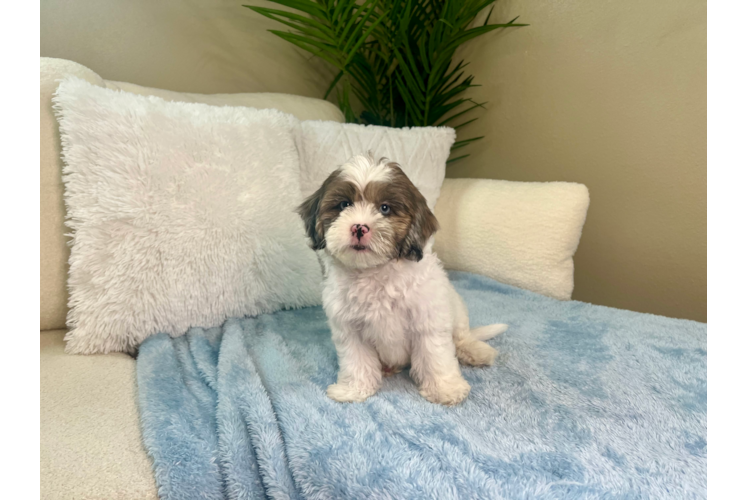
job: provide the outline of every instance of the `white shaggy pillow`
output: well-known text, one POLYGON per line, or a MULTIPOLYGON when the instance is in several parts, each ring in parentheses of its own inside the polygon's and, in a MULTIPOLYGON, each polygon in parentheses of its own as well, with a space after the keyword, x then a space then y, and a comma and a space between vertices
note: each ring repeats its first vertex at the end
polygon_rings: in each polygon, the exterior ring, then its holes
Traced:
POLYGON ((371 151, 375 158, 385 157, 400 164, 404 172, 425 197, 430 208, 434 209, 445 175, 446 162, 455 139, 455 130, 449 127, 392 128, 372 125, 343 124, 329 121, 303 121, 302 126, 302 138, 300 149, 302 162, 301 167, 302 194, 305 198, 318 189, 329 174, 353 156, 371 151))
POLYGON ((68 223, 73 232, 69 280, 68 353, 100 353, 132 350, 148 336, 162 331, 176 337, 192 326, 218 325, 228 317, 258 314, 319 303, 321 274, 315 255, 307 247, 300 219, 292 210, 302 201, 299 189, 299 158, 295 143, 298 121, 292 116, 273 110, 173 102, 96 87, 74 77, 61 82, 54 100, 60 125, 65 165, 63 171, 68 223))
POLYGON ((446 268, 482 274, 498 281, 563 300, 570 300, 574 285, 574 269, 573 256, 579 243, 589 204, 589 193, 587 187, 581 184, 565 182, 517 182, 481 179, 446 179, 435 212, 441 228, 436 234, 434 249, 446 268))

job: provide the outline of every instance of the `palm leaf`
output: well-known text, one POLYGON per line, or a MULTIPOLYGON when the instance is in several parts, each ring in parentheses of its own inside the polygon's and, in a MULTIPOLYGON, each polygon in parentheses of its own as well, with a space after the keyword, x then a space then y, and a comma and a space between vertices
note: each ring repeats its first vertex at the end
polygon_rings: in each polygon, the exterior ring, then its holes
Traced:
POLYGON ((282 20, 277 18, 285 18, 299 25, 306 25, 317 30, 325 36, 331 39, 334 34, 330 28, 310 17, 297 14, 287 11, 247 5, 242 6, 252 10, 265 16, 293 27, 282 20))
POLYGON ((463 147, 466 146, 471 143, 480 139, 484 138, 486 136, 478 136, 480 137, 476 137, 469 139, 458 141, 456 141, 452 147, 452 151, 463 147))
MULTIPOLYGON (((330 64, 337 70, 323 96, 327 98, 336 90, 338 104, 348 122, 379 124, 396 127, 411 126, 444 126, 464 117, 454 128, 459 129, 478 120, 465 115, 484 105, 464 96, 469 89, 476 86, 473 76, 466 73, 467 62, 453 61, 456 50, 463 44, 501 28, 528 26, 515 23, 516 17, 507 23, 493 24, 490 20, 494 12, 495 0, 268 0, 285 10, 244 5, 257 13, 286 26, 290 31, 269 30, 274 34, 330 64), (476 25, 476 18, 485 12, 485 19, 476 25)), ((465 147, 483 137, 479 136, 454 142, 453 151, 465 147)), ((451 159, 450 163, 466 156, 451 159)))
POLYGON ((329 86, 327 90, 324 95, 323 99, 327 99, 329 95, 336 86, 344 74, 344 70, 340 70, 329 86))
POLYGON ((459 160, 465 158, 469 156, 469 154, 465 154, 455 158, 451 158, 447 160, 446 164, 449 165, 449 164, 459 160))
MULTIPOLYGON (((443 126, 462 115, 469 112, 478 107, 484 107, 487 102, 481 103, 475 103, 468 108, 445 119, 438 123, 437 122, 437 126, 443 126)), ((467 101, 473 102, 469 98, 467 101)))

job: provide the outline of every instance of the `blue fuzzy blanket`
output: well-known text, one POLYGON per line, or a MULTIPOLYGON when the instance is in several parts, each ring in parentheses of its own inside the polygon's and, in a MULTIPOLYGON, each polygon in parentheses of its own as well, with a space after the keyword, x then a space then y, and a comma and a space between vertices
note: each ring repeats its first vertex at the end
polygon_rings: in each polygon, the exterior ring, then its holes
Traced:
POLYGON ((327 399, 324 389, 336 379, 337 361, 322 308, 287 311, 246 319, 228 320, 221 328, 190 330, 186 336, 174 339, 162 334, 148 339, 141 346, 137 367, 143 438, 152 458, 160 496, 167 499, 271 498, 366 499, 370 498, 449 499, 706 498, 707 446, 706 325, 575 302, 561 302, 465 273, 449 274, 468 306, 473 326, 505 321, 511 328, 490 343, 501 350, 494 367, 462 369, 473 390, 464 404, 450 408, 434 405, 421 398, 406 372, 385 380, 382 390, 363 404, 340 404, 327 399))

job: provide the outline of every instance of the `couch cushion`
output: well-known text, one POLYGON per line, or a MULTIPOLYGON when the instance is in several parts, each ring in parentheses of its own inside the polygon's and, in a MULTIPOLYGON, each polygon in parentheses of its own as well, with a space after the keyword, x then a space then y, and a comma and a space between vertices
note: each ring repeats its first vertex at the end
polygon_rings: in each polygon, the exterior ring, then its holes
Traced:
POLYGON ((93 71, 79 64, 67 60, 51 58, 41 58, 41 107, 41 226, 40 319, 40 330, 65 328, 68 296, 66 286, 69 252, 65 235, 69 230, 64 226, 65 213, 61 175, 60 142, 57 122, 53 113, 51 99, 61 79, 68 75, 74 75, 96 85, 143 95, 154 95, 170 100, 186 102, 197 102, 216 105, 247 106, 263 109, 274 108, 291 114, 301 119, 343 121, 343 114, 332 104, 320 99, 273 93, 220 94, 212 95, 181 93, 151 88, 120 82, 105 81, 93 71))
POLYGON ((41 400, 40 409, 41 497, 45 499, 156 499, 157 494, 150 461, 142 445, 136 396, 135 360, 124 354, 74 356, 64 353, 64 330, 42 332, 40 344, 40 378, 41 400))
POLYGON ((442 228, 436 234, 434 249, 446 268, 482 274, 498 281, 562 300, 570 300, 574 285, 574 271, 573 256, 579 243, 589 204, 589 195, 586 185, 566 182, 516 182, 481 179, 446 179, 434 212, 442 228))

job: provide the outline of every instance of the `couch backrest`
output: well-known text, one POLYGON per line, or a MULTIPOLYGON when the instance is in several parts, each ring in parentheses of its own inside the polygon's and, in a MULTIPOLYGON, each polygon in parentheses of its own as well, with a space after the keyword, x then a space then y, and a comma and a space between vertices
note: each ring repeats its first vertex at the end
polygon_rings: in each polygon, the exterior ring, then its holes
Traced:
POLYGON ((122 82, 107 81, 91 70, 77 63, 63 59, 41 58, 40 67, 40 109, 41 113, 40 126, 40 234, 40 329, 45 330, 65 328, 68 295, 66 287, 68 267, 69 249, 67 244, 63 190, 61 150, 58 126, 52 106, 52 97, 57 88, 59 80, 68 75, 76 76, 96 85, 143 95, 154 95, 168 100, 184 102, 199 102, 213 105, 244 106, 259 108, 275 108, 306 120, 329 120, 341 122, 345 120, 339 109, 331 103, 318 99, 293 95, 269 93, 208 94, 182 93, 145 87, 122 82))

